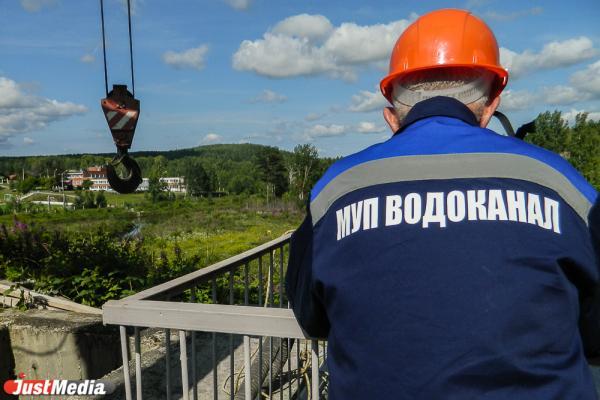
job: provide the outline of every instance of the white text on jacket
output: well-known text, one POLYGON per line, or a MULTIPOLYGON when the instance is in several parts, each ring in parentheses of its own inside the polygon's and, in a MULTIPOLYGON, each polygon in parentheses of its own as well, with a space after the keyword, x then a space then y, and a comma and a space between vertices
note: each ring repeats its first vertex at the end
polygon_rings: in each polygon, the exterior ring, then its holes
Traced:
MULTIPOLYGON (((522 191, 491 189, 489 190, 476 190, 443 192, 411 193, 404 195, 388 195, 383 199, 384 207, 383 225, 392 226, 404 223, 411 225, 420 224, 424 229, 432 226, 446 228, 449 223, 457 223, 465 221, 510 221, 531 224, 560 234, 559 202, 550 198, 522 191)), ((379 228, 379 217, 380 197, 373 197, 350 204, 336 211, 337 225, 337 241, 361 230, 379 228)))

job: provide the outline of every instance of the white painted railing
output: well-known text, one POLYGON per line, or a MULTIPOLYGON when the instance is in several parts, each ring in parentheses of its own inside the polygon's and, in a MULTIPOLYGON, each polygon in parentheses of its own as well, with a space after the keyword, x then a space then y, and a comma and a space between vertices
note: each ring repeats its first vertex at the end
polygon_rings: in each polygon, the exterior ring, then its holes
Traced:
POLYGON ((210 364, 212 373, 212 393, 206 396, 216 399, 226 396, 231 399, 318 399, 326 396, 327 376, 325 365, 327 343, 306 337, 290 309, 283 289, 284 273, 291 233, 213 265, 148 289, 121 300, 106 302, 103 307, 103 320, 105 324, 119 325, 123 359, 125 399, 132 400, 134 389, 137 400, 141 400, 144 392, 140 330, 146 328, 159 328, 165 331, 165 378, 164 399, 171 399, 175 396, 186 400, 199 398, 199 382, 198 369, 210 364), (228 362, 229 370, 225 377, 227 388, 219 389, 219 381, 224 379, 218 368, 217 351, 217 335, 229 334, 228 362), (202 357, 197 340, 198 332, 209 332, 212 336, 212 354, 202 357), (172 331, 178 332, 180 361, 180 371, 173 371, 171 360, 174 352, 171 341, 172 331), (134 336, 134 383, 130 377, 129 334, 134 336), (172 391, 177 376, 181 385, 180 397, 172 391), (244 358, 241 367, 236 367, 235 354, 244 358), (234 337, 240 339, 241 345, 234 346, 234 337))

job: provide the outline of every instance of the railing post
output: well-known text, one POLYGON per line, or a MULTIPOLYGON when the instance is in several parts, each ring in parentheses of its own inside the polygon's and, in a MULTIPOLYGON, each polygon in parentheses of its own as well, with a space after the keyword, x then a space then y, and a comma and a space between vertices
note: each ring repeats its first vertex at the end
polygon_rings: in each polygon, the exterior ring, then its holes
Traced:
POLYGON ((129 360, 128 343, 128 339, 125 326, 120 326, 120 335, 122 355, 123 364, 124 382, 125 388, 126 400, 132 400, 132 396, 130 376, 129 371, 129 360))
MULTIPOLYGON (((230 399, 234 399, 235 383, 235 378, 234 361, 235 363, 234 355, 233 338, 233 334, 229 334, 229 341, 230 363, 230 399)), ((234 283, 234 274, 233 270, 230 270, 229 275, 229 304, 232 305, 234 304, 234 295, 233 291, 234 283)))
MULTIPOLYGON (((193 400, 197 400, 198 396, 197 389, 197 360, 196 351, 197 353, 196 346, 196 331, 191 331, 191 341, 192 363, 192 390, 193 388, 192 397, 193 400)), ((191 302, 196 304, 196 287, 191 288, 191 302)))
POLYGON ((245 381, 245 400, 251 400, 252 395, 251 378, 251 363, 250 340, 250 336, 246 335, 244 337, 244 363, 245 377, 244 375, 245 381))
POLYGON ((134 327, 134 336, 135 358, 136 382, 136 400, 143 400, 142 389, 142 377, 141 354, 141 340, 140 336, 139 327, 134 327))
POLYGON ((171 377, 170 360, 171 356, 170 339, 170 329, 165 329, 165 341, 166 351, 165 355, 166 369, 166 399, 169 400, 171 399, 171 377))
MULTIPOLYGON (((218 386, 217 367, 216 356, 217 358, 216 349, 216 333, 212 331, 212 360, 213 382, 213 399, 218 400, 218 386)), ((216 278, 212 278, 212 298, 213 304, 217 304, 217 291, 216 278)))
POLYGON ((189 400, 189 392, 188 369, 187 348, 186 337, 186 333, 183 329, 179 331, 180 349, 180 360, 181 364, 182 384, 183 400, 189 400))
POLYGON ((319 400, 319 389, 320 385, 319 378, 319 346, 317 340, 311 340, 312 355, 311 368, 311 372, 312 374, 311 379, 312 383, 311 384, 312 388, 311 392, 312 396, 312 400, 319 400))

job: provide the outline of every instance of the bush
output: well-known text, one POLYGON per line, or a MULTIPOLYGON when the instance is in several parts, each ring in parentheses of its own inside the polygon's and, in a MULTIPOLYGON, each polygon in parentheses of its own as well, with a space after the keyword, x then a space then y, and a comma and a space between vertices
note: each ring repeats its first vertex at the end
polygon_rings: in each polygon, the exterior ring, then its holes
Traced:
POLYGON ((0 225, 0 279, 6 279, 17 282, 31 282, 30 289, 52 294, 60 294, 74 301, 93 306, 99 306, 108 300, 121 298, 148 287, 194 270, 199 260, 197 256, 185 258, 176 245, 170 258, 164 250, 154 266, 150 256, 143 250, 143 239, 121 239, 100 229, 92 234, 73 233, 69 234, 41 229, 34 225, 28 225, 15 218, 11 227, 0 225))

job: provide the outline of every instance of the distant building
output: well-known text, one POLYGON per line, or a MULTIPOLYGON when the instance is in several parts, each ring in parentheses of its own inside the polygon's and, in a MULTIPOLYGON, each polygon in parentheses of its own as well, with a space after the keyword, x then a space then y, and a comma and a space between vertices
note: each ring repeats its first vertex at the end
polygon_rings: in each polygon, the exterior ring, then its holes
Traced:
POLYGON ((165 183, 167 187, 167 190, 173 192, 186 192, 186 188, 184 182, 184 178, 182 177, 162 177, 164 178, 160 178, 160 181, 165 183))
POLYGON ((136 190, 137 191, 148 191, 149 187, 149 179, 147 178, 143 178, 142 181, 136 190))
POLYGON ((105 166, 91 166, 93 167, 88 167, 84 172, 84 177, 93 178, 106 178, 107 171, 105 166))
POLYGON ((91 181, 92 181, 92 185, 90 188, 91 191, 112 191, 113 189, 111 188, 107 178, 92 178, 91 181))
POLYGON ((74 188, 82 187, 84 180, 89 180, 93 183, 89 190, 95 191, 106 190, 112 190, 108 182, 106 168, 105 166, 93 166, 82 170, 70 170, 66 172, 66 176, 67 180, 71 185, 74 188))
POLYGON ((73 188, 80 187, 81 187, 83 182, 84 174, 83 170, 67 170, 65 176, 65 184, 68 185, 72 186, 73 188))
MULTIPOLYGON (((166 191, 184 193, 187 191, 185 186, 183 177, 162 177, 158 179, 166 184, 166 191)), ((137 191, 149 191, 149 178, 143 178, 141 184, 138 186, 137 191)))

